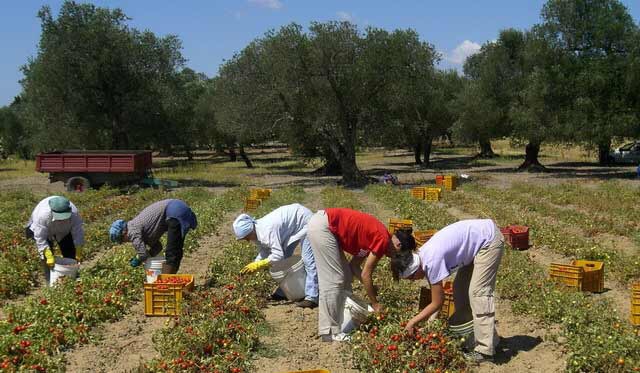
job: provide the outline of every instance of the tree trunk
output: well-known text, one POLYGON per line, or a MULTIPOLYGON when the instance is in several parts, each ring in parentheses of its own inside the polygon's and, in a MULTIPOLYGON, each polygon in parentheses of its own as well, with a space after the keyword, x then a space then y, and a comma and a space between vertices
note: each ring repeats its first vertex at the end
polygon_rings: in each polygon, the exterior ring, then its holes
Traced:
POLYGON ((611 141, 610 139, 607 141, 605 141, 599 144, 598 145, 598 158, 599 162, 601 165, 605 165, 610 163, 610 155, 609 155, 611 148, 611 141))
POLYGON ((252 162, 251 161, 248 157, 244 149, 244 145, 240 145, 239 150, 240 155, 243 160, 245 163, 247 168, 253 168, 252 162))
POLYGON ((422 163, 421 157, 422 149, 422 144, 420 143, 418 143, 413 146, 413 151, 416 165, 421 165, 422 163))
POLYGON ((540 148, 540 143, 529 142, 525 148, 525 159, 523 163, 518 167, 518 170, 525 170, 531 172, 540 172, 545 170, 546 168, 540 163, 538 159, 540 148))
POLYGON ((112 123, 112 149, 128 149, 129 145, 128 136, 125 130, 122 129, 118 120, 113 118, 112 123))
POLYGON ((337 176, 342 175, 342 170, 340 162, 336 159, 332 152, 329 150, 325 156, 325 162, 323 166, 313 171, 313 175, 328 176, 337 176))
POLYGON ((432 136, 425 136, 424 139, 422 146, 423 148, 423 162, 422 166, 427 168, 430 164, 430 155, 432 148, 432 144, 433 140, 432 136))
POLYGON ((237 154, 235 150, 234 146, 229 146, 228 148, 228 152, 227 154, 229 155, 231 163, 232 162, 236 162, 237 160, 237 154))
POLYGON ((480 153, 476 156, 479 158, 491 158, 496 157, 496 154, 493 152, 490 140, 482 139, 479 141, 480 149, 480 153))
POLYGON ((330 145, 330 149, 333 154, 333 157, 339 162, 343 177, 342 181, 343 185, 350 187, 357 187, 365 185, 368 181, 365 175, 361 172, 357 166, 356 161, 355 146, 344 146, 343 144, 333 143, 330 145))

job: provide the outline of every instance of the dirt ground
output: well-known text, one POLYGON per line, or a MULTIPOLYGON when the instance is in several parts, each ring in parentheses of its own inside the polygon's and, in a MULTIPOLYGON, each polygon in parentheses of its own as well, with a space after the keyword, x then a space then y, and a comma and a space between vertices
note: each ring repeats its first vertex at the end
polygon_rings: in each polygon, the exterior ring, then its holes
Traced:
MULTIPOLYGON (((113 323, 105 325, 96 332, 102 337, 98 343, 81 346, 66 353, 65 357, 68 364, 66 368, 68 372, 124 372, 135 371, 143 363, 160 355, 154 348, 152 338, 154 332, 165 326, 167 318, 161 317, 145 317, 144 312, 144 301, 142 300, 131 307, 130 312, 122 319, 113 323)), ((185 254, 179 272, 186 273, 192 273, 196 276, 194 280, 196 285, 206 283, 210 261, 221 252, 223 244, 232 239, 232 233, 228 224, 239 212, 234 212, 226 215, 223 225, 216 234, 202 238, 198 250, 185 254)))

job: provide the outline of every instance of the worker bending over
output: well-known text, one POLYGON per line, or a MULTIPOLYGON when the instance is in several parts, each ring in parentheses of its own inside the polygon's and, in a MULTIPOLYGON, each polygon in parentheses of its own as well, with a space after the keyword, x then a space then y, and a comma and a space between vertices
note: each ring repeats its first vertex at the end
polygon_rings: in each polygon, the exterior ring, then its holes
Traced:
POLYGON ((163 249, 160 239, 165 232, 167 233, 167 244, 165 252, 166 261, 163 265, 162 272, 166 274, 174 274, 178 272, 183 255, 184 240, 188 231, 197 227, 197 221, 196 216, 186 203, 177 199, 166 199, 154 203, 142 210, 138 215, 128 222, 120 219, 113 222, 109 231, 110 240, 117 243, 131 242, 137 254, 130 261, 131 267, 137 267, 146 261, 148 257, 158 255, 163 249))
MULTIPOLYGON (((301 253, 306 272, 305 287, 305 298, 295 304, 304 308, 315 308, 318 303, 318 281, 314 257, 307 235, 307 224, 313 214, 309 209, 299 204, 295 203, 280 207, 261 218, 256 220, 247 214, 240 214, 233 223, 234 232, 238 240, 246 240, 257 244, 259 251, 257 256, 253 262, 248 264, 242 269, 241 273, 251 273, 264 268, 268 268, 272 263, 291 257, 298 243, 301 243, 301 253)), ((275 299, 286 299, 280 288, 271 296, 275 299)))

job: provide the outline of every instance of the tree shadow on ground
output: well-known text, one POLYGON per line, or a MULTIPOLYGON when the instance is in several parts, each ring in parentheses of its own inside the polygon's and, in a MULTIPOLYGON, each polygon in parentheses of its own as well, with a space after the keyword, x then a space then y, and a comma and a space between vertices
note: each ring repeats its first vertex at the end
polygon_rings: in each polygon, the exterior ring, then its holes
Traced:
POLYGON ((14 168, 0 168, 0 172, 16 171, 18 170, 14 168))
POLYGON ((506 364, 520 352, 530 351, 542 342, 542 337, 534 337, 526 335, 516 335, 510 337, 502 338, 500 344, 499 349, 495 356, 495 363, 498 365, 506 364))
POLYGON ((242 184, 238 182, 220 181, 209 180, 197 179, 177 179, 178 184, 178 188, 189 187, 236 187, 242 184))
POLYGON ((196 164, 216 164, 221 163, 230 162, 228 156, 211 156, 213 157, 201 158, 199 157, 192 160, 182 159, 166 159, 154 160, 153 165, 153 169, 164 168, 170 168, 183 167, 196 164))

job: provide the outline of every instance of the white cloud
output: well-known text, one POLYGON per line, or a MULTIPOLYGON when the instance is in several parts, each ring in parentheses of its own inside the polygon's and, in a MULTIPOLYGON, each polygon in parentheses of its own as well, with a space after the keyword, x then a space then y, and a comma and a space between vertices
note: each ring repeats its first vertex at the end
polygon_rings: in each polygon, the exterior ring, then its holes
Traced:
POLYGON ((339 11, 336 13, 338 18, 340 21, 344 21, 353 22, 354 20, 354 19, 353 15, 347 12, 343 11, 339 11))
POLYGON ((449 53, 444 54, 447 61, 451 63, 456 65, 460 65, 465 62, 466 58, 476 53, 480 50, 481 46, 480 44, 473 42, 469 40, 465 40, 457 46, 449 53))
POLYGON ((249 3, 252 4, 262 7, 272 9, 279 9, 283 7, 283 3, 279 0, 248 0, 249 3))

